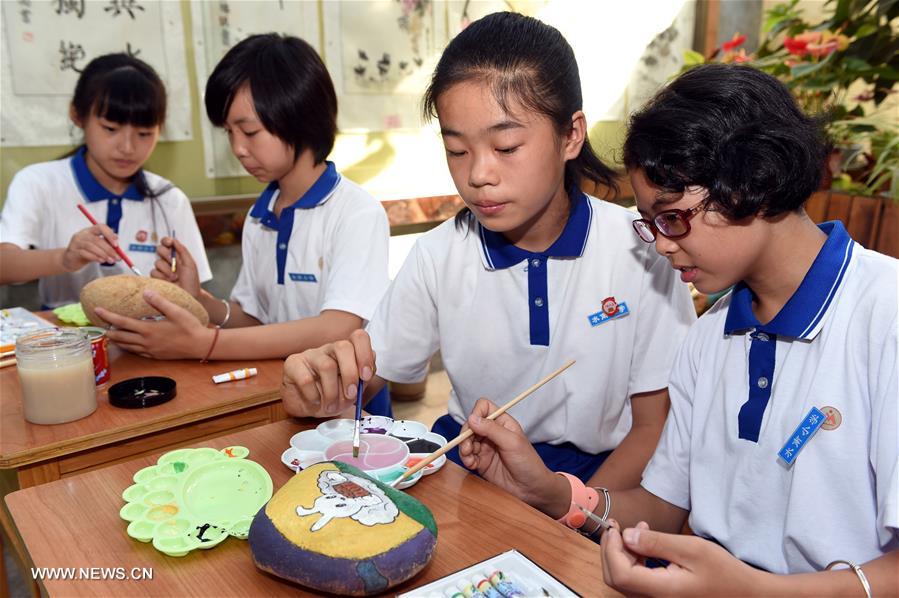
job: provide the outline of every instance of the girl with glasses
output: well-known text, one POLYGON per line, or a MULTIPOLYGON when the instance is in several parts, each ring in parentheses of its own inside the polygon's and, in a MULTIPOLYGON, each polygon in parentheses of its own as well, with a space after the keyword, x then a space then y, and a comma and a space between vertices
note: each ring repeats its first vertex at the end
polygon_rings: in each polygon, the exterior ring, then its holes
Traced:
POLYGON ((587 139, 578 70, 572 49, 557 30, 535 19, 512 13, 495 13, 471 24, 445 48, 425 96, 426 112, 439 120, 448 166, 467 209, 419 239, 365 331, 355 332, 349 340, 292 356, 285 364, 284 405, 292 415, 329 416, 353 406, 357 378, 366 380, 365 394, 378 390, 386 381, 415 382, 425 378, 430 357, 439 349, 452 385, 448 411, 432 428, 449 439, 456 436, 479 395, 508 400, 570 359, 577 360, 564 376, 512 410, 526 423, 528 438, 547 465, 596 484, 625 488, 636 484, 661 431, 668 408, 666 383, 672 357, 695 316, 687 288, 677 283, 675 273, 628 229, 633 212, 587 196, 578 189, 582 177, 611 184, 613 173, 594 154, 587 139))
POLYGON ((818 187, 829 148, 818 121, 803 114, 782 82, 744 65, 710 65, 692 69, 671 83, 632 118, 623 152, 642 217, 633 224, 638 234, 700 291, 710 293, 736 286, 694 324, 676 359, 670 378, 671 409, 661 439, 637 487, 619 492, 599 492, 552 473, 540 463, 515 420, 505 414, 494 422, 484 419, 494 405, 481 401, 467 421, 476 434, 460 446, 464 463, 546 513, 601 539, 605 581, 625 594, 678 596, 897 595, 899 586, 899 467, 897 351, 897 260, 857 245, 838 221, 815 225, 802 209, 805 201, 818 187), (610 529, 584 517, 579 505, 614 523, 610 529), (671 561, 665 570, 645 567, 648 557, 671 561), (686 521, 696 536, 678 534, 686 521))

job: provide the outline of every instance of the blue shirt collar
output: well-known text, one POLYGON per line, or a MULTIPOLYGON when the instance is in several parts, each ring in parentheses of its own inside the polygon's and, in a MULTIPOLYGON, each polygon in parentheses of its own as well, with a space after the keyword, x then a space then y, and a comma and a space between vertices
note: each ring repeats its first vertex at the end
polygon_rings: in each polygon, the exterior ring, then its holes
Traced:
POLYGON ((506 239, 501 233, 495 232, 477 224, 481 243, 482 257, 485 267, 492 270, 504 269, 533 257, 579 257, 583 254, 589 234, 592 216, 592 208, 588 197, 580 190, 572 190, 571 210, 568 220, 559 238, 545 251, 536 253, 519 248, 506 239))
POLYGON ((842 281, 851 259, 854 243, 841 222, 831 221, 819 225, 820 229, 828 235, 827 239, 799 287, 772 321, 764 325, 759 324, 752 310, 752 291, 742 281, 734 287, 725 323, 725 334, 754 328, 763 332, 795 338, 812 339, 820 329, 824 317, 842 281))
MULTIPOLYGON (((333 162, 328 161, 326 169, 307 191, 291 205, 284 208, 281 213, 283 217, 285 211, 289 210, 313 208, 323 203, 329 198, 340 179, 339 175, 333 162)), ((256 201, 250 213, 250 217, 259 218, 262 224, 273 229, 278 229, 278 218, 272 211, 274 197, 279 188, 277 181, 273 181, 266 188, 256 201)))
MULTIPOLYGON (((72 157, 70 163, 76 181, 86 201, 93 202, 114 199, 127 199, 139 201, 144 200, 133 181, 121 195, 113 193, 104 187, 94 176, 89 169, 86 160, 86 146, 82 146, 72 157)), ((135 174, 135 178, 144 176, 142 169, 135 174)))

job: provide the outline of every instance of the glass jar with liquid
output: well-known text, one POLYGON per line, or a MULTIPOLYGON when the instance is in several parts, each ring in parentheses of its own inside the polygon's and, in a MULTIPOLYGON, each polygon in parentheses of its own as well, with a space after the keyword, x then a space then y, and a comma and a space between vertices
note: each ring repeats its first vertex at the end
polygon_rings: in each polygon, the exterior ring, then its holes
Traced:
POLYGON ((97 407, 94 370, 90 339, 83 331, 72 329, 45 329, 17 338, 15 350, 23 404, 24 416, 27 421, 37 424, 57 424, 77 420, 93 413, 97 407))

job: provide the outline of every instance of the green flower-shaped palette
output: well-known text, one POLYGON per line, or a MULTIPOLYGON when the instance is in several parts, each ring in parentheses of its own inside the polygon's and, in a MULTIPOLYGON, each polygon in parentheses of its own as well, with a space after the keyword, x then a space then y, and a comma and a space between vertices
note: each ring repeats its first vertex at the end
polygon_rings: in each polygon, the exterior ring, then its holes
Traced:
POLYGON ((250 453, 245 447, 233 446, 220 451, 211 448, 179 449, 160 456, 156 465, 142 469, 133 476, 134 483, 121 494, 126 502, 119 515, 129 523, 127 530, 129 536, 142 542, 152 542, 156 549, 170 556, 182 557, 192 550, 213 548, 229 536, 246 539, 253 517, 272 497, 273 487, 270 475, 258 464, 245 458, 250 453))

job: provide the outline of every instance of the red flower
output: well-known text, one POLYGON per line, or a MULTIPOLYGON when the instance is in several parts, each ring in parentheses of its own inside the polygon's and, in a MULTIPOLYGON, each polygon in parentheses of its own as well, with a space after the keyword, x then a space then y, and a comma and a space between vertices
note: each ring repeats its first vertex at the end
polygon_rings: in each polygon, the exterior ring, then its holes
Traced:
POLYGON ((733 50, 737 47, 744 43, 746 39, 746 35, 740 35, 738 31, 730 40, 722 44, 722 49, 725 53, 733 50))
POLYGON ((808 41, 788 37, 784 39, 783 45, 791 55, 804 56, 808 54, 807 46, 809 42, 808 41))

